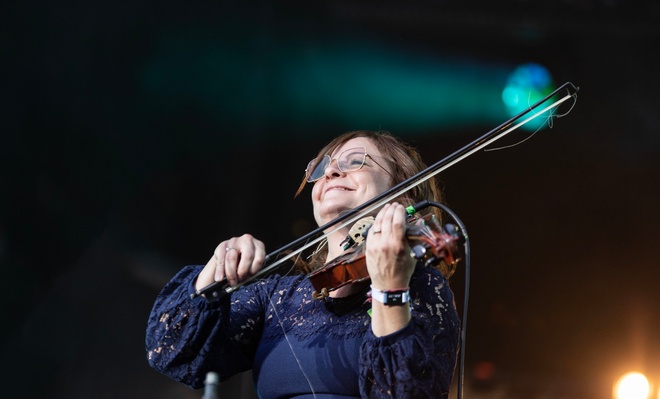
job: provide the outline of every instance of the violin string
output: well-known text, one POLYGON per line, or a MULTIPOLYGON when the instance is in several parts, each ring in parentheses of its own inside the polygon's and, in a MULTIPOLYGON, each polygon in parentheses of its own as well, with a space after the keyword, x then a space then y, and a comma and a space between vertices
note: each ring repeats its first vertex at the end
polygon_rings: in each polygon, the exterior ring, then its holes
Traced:
POLYGON ((432 229, 429 225, 425 224, 424 224, 421 229, 421 233, 425 235, 426 237, 431 239, 434 238, 434 233, 433 235, 432 229))

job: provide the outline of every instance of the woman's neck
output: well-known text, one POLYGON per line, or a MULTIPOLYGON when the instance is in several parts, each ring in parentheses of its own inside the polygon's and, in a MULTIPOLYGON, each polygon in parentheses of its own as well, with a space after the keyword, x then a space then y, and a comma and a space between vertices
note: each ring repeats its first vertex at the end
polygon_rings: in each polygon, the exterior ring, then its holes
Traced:
POLYGON ((341 244, 346 238, 348 233, 348 229, 341 229, 327 236, 328 254, 325 263, 329 262, 342 254, 344 250, 341 244))

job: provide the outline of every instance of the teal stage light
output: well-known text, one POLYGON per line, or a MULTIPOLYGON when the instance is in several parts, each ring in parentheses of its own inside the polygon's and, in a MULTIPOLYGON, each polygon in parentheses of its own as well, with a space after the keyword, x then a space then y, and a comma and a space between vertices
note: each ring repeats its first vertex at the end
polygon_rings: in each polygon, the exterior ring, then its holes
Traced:
MULTIPOLYGON (((552 92, 555 88, 550 73, 544 66, 533 63, 528 63, 519 66, 512 71, 508 78, 502 93, 502 99, 510 118, 525 110, 552 92)), ((541 116, 523 126, 524 129, 531 130, 536 130, 542 127, 548 119, 541 116)))
MULTIPOLYGON (((546 69, 536 64, 525 64, 512 71, 512 65, 438 54, 427 49, 409 49, 357 38, 341 37, 316 41, 297 38, 280 38, 263 43, 263 37, 246 34, 239 39, 229 40, 223 38, 181 34, 165 39, 140 71, 141 84, 153 107, 169 114, 183 108, 193 108, 219 119, 224 126, 241 129, 255 125, 265 132, 278 127, 288 129, 292 134, 315 135, 321 126, 327 129, 387 129, 403 136, 441 130, 452 131, 496 126, 533 104, 552 90, 552 81, 546 69)), ((524 126, 535 129, 547 119, 539 118, 524 126)))

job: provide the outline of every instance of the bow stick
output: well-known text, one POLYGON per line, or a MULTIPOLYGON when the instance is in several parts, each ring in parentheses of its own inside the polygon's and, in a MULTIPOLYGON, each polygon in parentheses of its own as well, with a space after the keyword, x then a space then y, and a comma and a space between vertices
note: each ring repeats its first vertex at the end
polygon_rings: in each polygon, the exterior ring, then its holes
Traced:
POLYGON ((274 271, 287 260, 323 240, 326 236, 354 223, 361 218, 403 194, 418 185, 489 145, 545 113, 558 107, 563 103, 572 98, 576 100, 579 88, 568 81, 522 112, 448 156, 370 200, 271 253, 266 255, 264 262, 266 266, 249 278, 233 286, 229 286, 226 279, 219 282, 214 282, 202 288, 191 294, 191 299, 204 294, 209 301, 215 301, 233 292, 242 286, 261 278, 274 271), (303 245, 292 252, 288 252, 286 257, 279 258, 285 252, 291 250, 299 245, 303 245), (556 95, 565 91, 564 95, 555 101, 551 101, 556 95), (324 231, 333 227, 337 226, 326 234, 324 231), (268 263, 275 258, 272 264, 268 263))

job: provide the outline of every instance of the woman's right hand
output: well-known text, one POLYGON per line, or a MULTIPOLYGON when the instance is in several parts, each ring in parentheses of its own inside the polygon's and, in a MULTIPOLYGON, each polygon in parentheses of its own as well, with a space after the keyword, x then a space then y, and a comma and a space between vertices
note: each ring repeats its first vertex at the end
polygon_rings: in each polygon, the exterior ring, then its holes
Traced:
POLYGON ((228 282, 232 286, 250 277, 256 273, 262 268, 266 254, 264 244, 249 234, 245 234, 239 237, 234 237, 228 240, 221 242, 216 248, 213 255, 196 280, 195 287, 198 290, 210 284, 215 281, 221 281, 226 278, 228 282))

